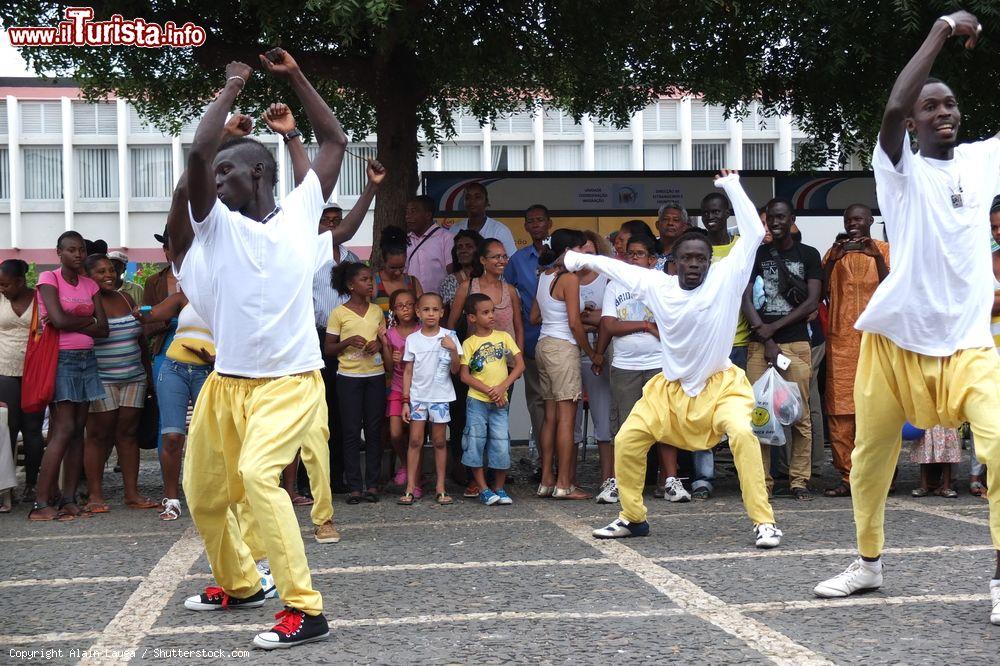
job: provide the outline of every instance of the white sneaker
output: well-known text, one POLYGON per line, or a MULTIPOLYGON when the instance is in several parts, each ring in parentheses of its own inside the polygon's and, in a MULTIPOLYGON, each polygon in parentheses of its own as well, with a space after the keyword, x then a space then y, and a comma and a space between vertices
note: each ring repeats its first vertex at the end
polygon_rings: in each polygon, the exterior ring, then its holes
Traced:
POLYGON ((773 524, 764 523, 754 527, 755 542, 756 548, 768 549, 776 547, 780 544, 781 538, 783 535, 782 531, 773 524))
POLYGON ((664 487, 664 498, 672 502, 686 502, 690 501, 691 497, 690 493, 685 489, 680 479, 673 477, 668 477, 665 482, 664 487))
MULTIPOLYGON (((879 589, 883 582, 883 575, 881 569, 874 571, 862 564, 863 560, 859 557, 842 573, 818 584, 813 590, 816 595, 823 598, 834 598, 845 597, 860 591, 879 589)), ((995 603, 1000 597, 994 596, 995 603)), ((996 615, 999 622, 1000 615, 996 615)))
POLYGON ((266 558, 255 564, 261 579, 261 585, 265 594, 265 598, 274 598, 278 597, 278 593, 275 582, 270 570, 268 561, 266 558))
POLYGON ((619 499, 618 491, 615 478, 610 476, 602 485, 596 499, 597 504, 609 504, 618 503, 619 499))
POLYGON ((990 618, 990 622, 994 625, 1000 625, 1000 586, 992 586, 991 584, 990 591, 991 592, 992 608, 990 618))

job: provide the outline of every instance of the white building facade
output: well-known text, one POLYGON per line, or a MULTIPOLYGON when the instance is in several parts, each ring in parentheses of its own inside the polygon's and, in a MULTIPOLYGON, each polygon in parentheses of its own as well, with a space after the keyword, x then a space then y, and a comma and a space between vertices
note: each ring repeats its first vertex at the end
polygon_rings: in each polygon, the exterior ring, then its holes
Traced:
MULTIPOLYGON (((40 263, 54 263, 54 241, 65 230, 76 230, 89 239, 104 239, 111 248, 124 248, 133 261, 162 261, 162 254, 152 234, 162 232, 173 186, 181 174, 196 125, 188 122, 177 136, 166 135, 144 121, 133 106, 121 99, 92 103, 81 100, 79 90, 70 83, 43 84, 35 78, 0 78, 0 258, 17 257, 40 263)), ((487 126, 468 114, 455 114, 456 135, 434 149, 425 146, 419 170, 546 171, 639 170, 790 169, 799 143, 807 139, 789 116, 763 116, 755 105, 746 119, 725 118, 724 109, 693 98, 661 99, 634 114, 628 126, 619 128, 584 117, 579 124, 561 110, 537 109, 499 118, 487 126)), ((347 157, 334 197, 347 210, 354 204, 365 183, 363 162, 347 157)), ((271 147, 279 166, 279 199, 292 188, 291 165, 280 138, 266 133, 257 137, 271 147)), ((371 242, 370 218, 350 245, 366 255, 371 242)), ((375 156, 375 136, 351 143, 351 151, 363 156, 375 156)))

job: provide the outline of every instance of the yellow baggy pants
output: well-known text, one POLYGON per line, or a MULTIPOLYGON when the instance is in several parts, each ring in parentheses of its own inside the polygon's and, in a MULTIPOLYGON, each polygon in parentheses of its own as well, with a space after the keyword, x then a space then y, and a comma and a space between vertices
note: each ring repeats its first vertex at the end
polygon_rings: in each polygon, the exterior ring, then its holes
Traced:
POLYGON ((865 332, 862 339, 854 390, 857 432, 850 477, 859 553, 866 558, 880 556, 884 543, 884 516, 886 499, 901 447, 901 430, 906 420, 921 429, 936 425, 955 427, 967 420, 972 426, 978 459, 988 466, 988 492, 991 536, 994 546, 1000 551, 1000 358, 993 347, 960 350, 948 357, 931 357, 904 350, 883 336, 865 332))
POLYGON ((231 507, 245 500, 251 507, 279 594, 284 603, 313 616, 322 612, 322 597, 312 586, 301 533, 290 498, 277 482, 282 470, 290 463, 316 421, 326 409, 324 385, 319 371, 277 378, 253 379, 222 377, 213 372, 203 386, 193 414, 184 461, 184 489, 193 520, 204 541, 215 581, 230 595, 242 599, 260 590, 260 580, 252 557, 231 507))
POLYGON ((647 511, 642 498, 648 449, 656 442, 675 442, 677 447, 691 451, 712 449, 727 433, 739 477, 744 506, 754 524, 775 523, 767 495, 759 441, 751 429, 751 413, 755 405, 752 387, 742 369, 733 366, 712 376, 698 396, 692 398, 684 392, 679 382, 667 381, 660 372, 646 383, 642 397, 635 405, 615 437, 615 470, 621 508, 620 518, 630 522, 641 522, 646 519, 647 511))
MULTIPOLYGON (((318 411, 316 422, 302 442, 301 460, 308 472, 311 493, 314 500, 311 510, 311 521, 317 527, 333 519, 334 513, 330 480, 329 430, 325 404, 322 410, 318 411)), ((258 561, 267 556, 257 523, 246 500, 235 505, 234 510, 244 540, 250 549, 253 560, 258 561)), ((280 484, 280 474, 276 482, 280 484)))

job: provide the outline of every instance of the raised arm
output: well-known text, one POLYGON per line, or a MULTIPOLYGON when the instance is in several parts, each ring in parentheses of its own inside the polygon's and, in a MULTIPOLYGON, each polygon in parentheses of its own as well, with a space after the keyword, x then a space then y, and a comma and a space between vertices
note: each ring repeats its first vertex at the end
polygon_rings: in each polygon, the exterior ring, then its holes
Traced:
POLYGON ((575 271, 586 268, 599 272, 625 287, 641 300, 651 291, 668 279, 666 275, 660 272, 628 264, 622 261, 598 255, 582 254, 568 249, 561 261, 568 271, 575 271))
POLYGON ((367 183, 357 201, 341 222, 332 232, 334 245, 340 245, 352 239, 362 224, 373 200, 386 175, 386 171, 383 165, 376 160, 369 158, 366 169, 367 183))
POLYGON ((319 179, 324 199, 329 198, 338 179, 348 139, 340 124, 327 104, 308 81, 293 58, 283 49, 275 47, 259 58, 267 72, 286 79, 301 102, 312 127, 315 132, 320 148, 311 166, 319 179))
MULTIPOLYGON (((739 234, 739 239, 729 256, 737 256, 742 258, 744 266, 752 266, 753 259, 759 247, 765 236, 765 231, 756 208, 746 193, 739 180, 739 176, 736 171, 722 170, 714 183, 725 191, 731 203, 737 222, 739 234)), ((722 260, 727 261, 729 257, 722 260)))
POLYGON ((981 26, 975 16, 968 12, 959 11, 947 16, 955 27, 944 17, 936 20, 922 45, 899 74, 890 93, 884 113, 879 135, 880 147, 896 165, 902 157, 903 140, 906 130, 905 122, 910 115, 937 56, 948 38, 952 36, 968 36, 965 45, 969 50, 977 44, 981 26))
MULTIPOLYGON (((171 204, 167 217, 167 228, 170 239, 174 270, 179 271, 193 238, 193 232, 189 219, 188 205, 189 199, 187 180, 187 171, 181 174, 173 193, 171 204)), ((242 114, 232 114, 226 122, 221 133, 220 144, 230 138, 247 136, 252 130, 252 120, 249 116, 242 114)))
POLYGON ((262 115, 263 120, 269 129, 282 137, 287 148, 292 165, 294 184, 299 185, 305 177, 310 167, 310 160, 301 139, 301 133, 289 139, 287 135, 296 129, 296 123, 293 115, 287 105, 283 103, 272 103, 262 115))
MULTIPOLYGON (((231 62, 225 69, 226 82, 222 90, 208 107, 197 128, 188 158, 187 171, 187 184, 191 210, 196 220, 200 221, 206 219, 217 199, 217 193, 213 165, 217 153, 222 140, 221 130, 236 99, 252 72, 248 65, 238 62, 231 62)), ((191 242, 193 231, 190 224, 186 224, 184 230, 177 229, 178 233, 182 233, 186 248, 191 242)), ((170 227, 169 232, 172 242, 174 242, 174 229, 170 227)))

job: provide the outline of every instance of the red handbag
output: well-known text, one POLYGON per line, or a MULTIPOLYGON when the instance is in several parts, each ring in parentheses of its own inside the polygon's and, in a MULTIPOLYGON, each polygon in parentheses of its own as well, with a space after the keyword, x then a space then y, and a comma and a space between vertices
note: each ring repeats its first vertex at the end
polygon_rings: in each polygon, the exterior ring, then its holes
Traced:
POLYGON ((42 326, 39 321, 39 304, 40 296, 37 290, 30 325, 22 381, 21 410, 28 413, 38 413, 43 411, 53 399, 55 391, 55 383, 59 349, 59 332, 52 325, 42 326))

